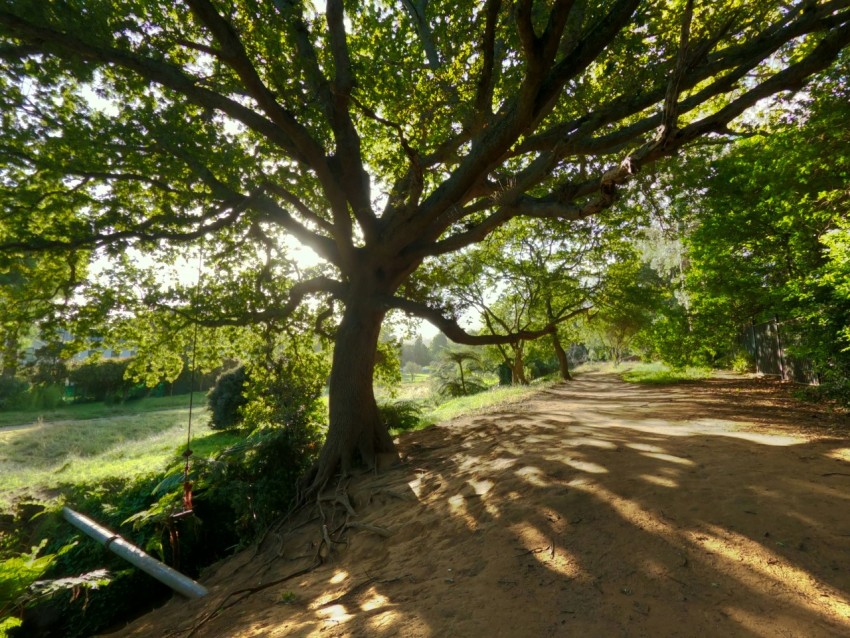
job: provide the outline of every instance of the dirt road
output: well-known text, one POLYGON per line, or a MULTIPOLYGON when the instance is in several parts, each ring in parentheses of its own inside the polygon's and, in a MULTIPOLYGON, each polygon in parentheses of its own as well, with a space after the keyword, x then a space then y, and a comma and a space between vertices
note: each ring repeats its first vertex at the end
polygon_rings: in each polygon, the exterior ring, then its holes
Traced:
MULTIPOLYGON (((461 419, 401 438, 404 464, 380 475, 355 478, 346 486, 360 523, 374 528, 349 529, 347 545, 336 545, 333 558, 307 575, 282 580, 311 562, 322 535, 315 521, 289 535, 270 534, 258 555, 251 549, 212 569, 203 579, 212 595, 191 605, 177 600, 122 631, 119 635, 230 636, 508 636, 850 636, 850 447, 846 417, 794 402, 772 383, 729 378, 665 388, 624 384, 613 376, 589 375, 498 411, 461 419), (254 592, 232 592, 279 581, 254 592), (380 528, 392 533, 387 539, 375 533, 380 528)), ((346 520, 342 507, 322 506, 330 531, 346 520)))

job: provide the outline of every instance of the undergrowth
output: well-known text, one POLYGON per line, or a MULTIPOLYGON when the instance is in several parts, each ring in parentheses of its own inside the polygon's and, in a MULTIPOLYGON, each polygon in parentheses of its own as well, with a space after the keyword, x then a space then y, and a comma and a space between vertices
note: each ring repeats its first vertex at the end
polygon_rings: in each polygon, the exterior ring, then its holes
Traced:
POLYGON ((711 377, 711 370, 707 368, 696 367, 674 368, 662 363, 639 363, 630 365, 619 374, 624 381, 634 383, 664 385, 693 382, 711 377))

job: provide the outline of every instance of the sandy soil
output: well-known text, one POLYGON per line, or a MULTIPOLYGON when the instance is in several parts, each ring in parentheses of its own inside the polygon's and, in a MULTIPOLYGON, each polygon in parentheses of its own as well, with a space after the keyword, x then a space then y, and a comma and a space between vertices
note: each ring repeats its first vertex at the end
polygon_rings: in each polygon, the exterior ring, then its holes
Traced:
MULTIPOLYGON (((609 375, 588 375, 497 411, 461 419, 401 438, 404 464, 385 472, 356 478, 346 485, 359 522, 391 531, 387 538, 365 528, 348 530, 347 545, 335 544, 332 558, 307 574, 286 578, 311 564, 322 536, 317 521, 300 520, 267 537, 261 548, 248 550, 210 569, 201 580, 212 590, 208 597, 189 603, 176 599, 114 635, 128 636, 329 636, 421 637, 464 636, 850 636, 850 446, 848 416, 792 401, 779 383, 728 376, 697 384, 663 387, 628 385, 609 375)), ((345 520, 344 509, 327 502, 323 506, 331 531, 345 520)))

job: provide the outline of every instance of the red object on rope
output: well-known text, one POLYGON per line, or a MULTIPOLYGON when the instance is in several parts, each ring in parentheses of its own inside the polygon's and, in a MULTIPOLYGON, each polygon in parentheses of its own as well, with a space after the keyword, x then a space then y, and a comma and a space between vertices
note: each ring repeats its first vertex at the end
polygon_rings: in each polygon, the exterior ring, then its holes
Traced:
POLYGON ((184 481, 183 508, 184 512, 190 512, 193 510, 192 497, 192 485, 191 481, 186 480, 188 481, 184 481))

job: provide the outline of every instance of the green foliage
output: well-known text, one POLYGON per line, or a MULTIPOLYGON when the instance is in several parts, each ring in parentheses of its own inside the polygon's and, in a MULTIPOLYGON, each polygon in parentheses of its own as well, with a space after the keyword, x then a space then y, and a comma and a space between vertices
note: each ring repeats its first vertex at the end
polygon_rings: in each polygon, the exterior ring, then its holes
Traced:
POLYGON ((245 395, 245 387, 248 380, 248 374, 245 364, 219 374, 214 386, 207 395, 207 401, 210 418, 210 427, 214 430, 223 430, 230 429, 240 426, 242 419, 240 410, 248 401, 245 395))
POLYGON ((27 380, 19 377, 9 376, 0 376, 0 410, 9 410, 20 409, 27 406, 27 392, 30 386, 27 380))
POLYGON ((57 555, 51 554, 39 555, 46 544, 46 539, 37 547, 32 547, 31 552, 0 561, 0 622, 9 614, 14 606, 24 604, 21 600, 29 587, 39 579, 55 561, 57 555))
POLYGON ((596 358, 610 360, 617 364, 628 355, 632 346, 641 344, 639 336, 649 330, 662 299, 661 283, 657 275, 635 252, 624 254, 620 260, 609 265, 604 275, 601 294, 597 296, 595 309, 586 322, 586 342, 590 348, 598 351, 596 358))
POLYGON ((429 365, 433 358, 431 351, 425 344, 421 335, 417 334, 413 344, 405 344, 402 349, 402 357, 401 362, 404 368, 406 363, 414 363, 421 367, 425 367, 429 365))
POLYGON ((45 386, 56 385, 63 385, 68 377, 68 365, 65 358, 66 352, 62 344, 54 343, 49 343, 34 351, 34 360, 26 366, 26 375, 32 384, 45 386))
MULTIPOLYGON (((312 342, 307 336, 263 340, 257 344, 259 350, 249 364, 242 368, 245 374, 240 384, 233 384, 233 396, 242 397, 237 412, 239 426, 250 433, 209 459, 194 457, 192 479, 194 483, 196 509, 220 518, 223 528, 221 534, 230 534, 244 544, 250 541, 290 507, 297 493, 299 479, 317 458, 327 411, 321 398, 328 367, 326 354, 314 350, 312 342)), ((138 527, 166 524, 169 516, 182 507, 183 464, 177 461, 154 491, 159 499, 152 506, 127 519, 138 527)))
POLYGON ((114 402, 126 400, 130 397, 130 392, 136 384, 127 377, 127 371, 132 359, 105 359, 87 362, 71 367, 69 371, 69 379, 74 387, 74 396, 76 401, 97 401, 114 402))
POLYGON ((214 511, 233 512, 233 519, 226 524, 232 525, 241 542, 247 544, 282 515, 289 511, 298 493, 299 480, 316 460, 322 440, 319 428, 314 424, 305 423, 281 428, 269 427, 255 430, 242 442, 224 451, 207 468, 208 474, 201 479, 198 490, 198 504, 214 511))
POLYGON ((755 371, 755 365, 752 357, 747 353, 739 350, 727 363, 728 367, 734 372, 741 374, 749 373, 755 371))
POLYGON ((376 358, 376 363, 374 373, 374 381, 381 386, 384 391, 390 396, 396 396, 401 379, 401 361, 402 345, 399 340, 389 338, 380 340, 377 347, 376 358))
POLYGON ((670 367, 659 363, 652 364, 640 364, 632 366, 621 374, 622 379, 628 382, 655 385, 666 385, 691 382, 707 378, 711 375, 711 371, 706 368, 687 367, 683 368, 670 367))
POLYGON ((280 427, 309 430, 326 421, 326 410, 321 398, 329 370, 327 352, 316 350, 309 334, 287 336, 263 343, 261 352, 251 361, 245 395, 248 402, 242 409, 243 420, 246 427, 253 429, 271 427, 280 427))
POLYGON ((415 429, 421 424, 423 411, 421 406, 418 402, 412 401, 393 401, 395 402, 383 403, 378 405, 381 420, 388 430, 396 432, 401 432, 415 429))
POLYGON ((843 351, 850 314, 847 261, 846 220, 849 212, 846 186, 850 168, 848 121, 850 117, 845 71, 821 77, 805 100, 762 122, 760 135, 743 139, 721 153, 698 153, 702 160, 687 170, 669 169, 665 191, 671 195, 673 224, 686 229, 683 286, 687 299, 665 312, 665 319, 656 323, 653 337, 657 352, 673 364, 712 364, 734 355, 736 338, 744 324, 778 317, 795 320, 786 328, 788 353, 812 362, 824 385, 834 385, 839 390, 850 376, 850 355, 843 351))
POLYGON ((431 361, 437 359, 445 348, 449 347, 449 341, 445 334, 439 331, 432 339, 428 347, 431 361))
POLYGON ((446 348, 441 352, 437 367, 433 374, 437 384, 439 393, 446 397, 460 397, 479 393, 487 388, 481 377, 483 371, 480 356, 477 352, 467 349, 454 349, 446 348))
POLYGON ((44 579, 53 566, 63 557, 71 553, 77 546, 76 541, 60 547, 52 553, 42 553, 47 544, 46 538, 36 547, 32 547, 30 552, 0 560, 0 636, 6 636, 8 631, 23 625, 20 615, 28 608, 66 592, 74 592, 76 597, 81 590, 90 590, 105 586, 111 581, 105 569, 96 569, 80 575, 62 578, 44 579))

